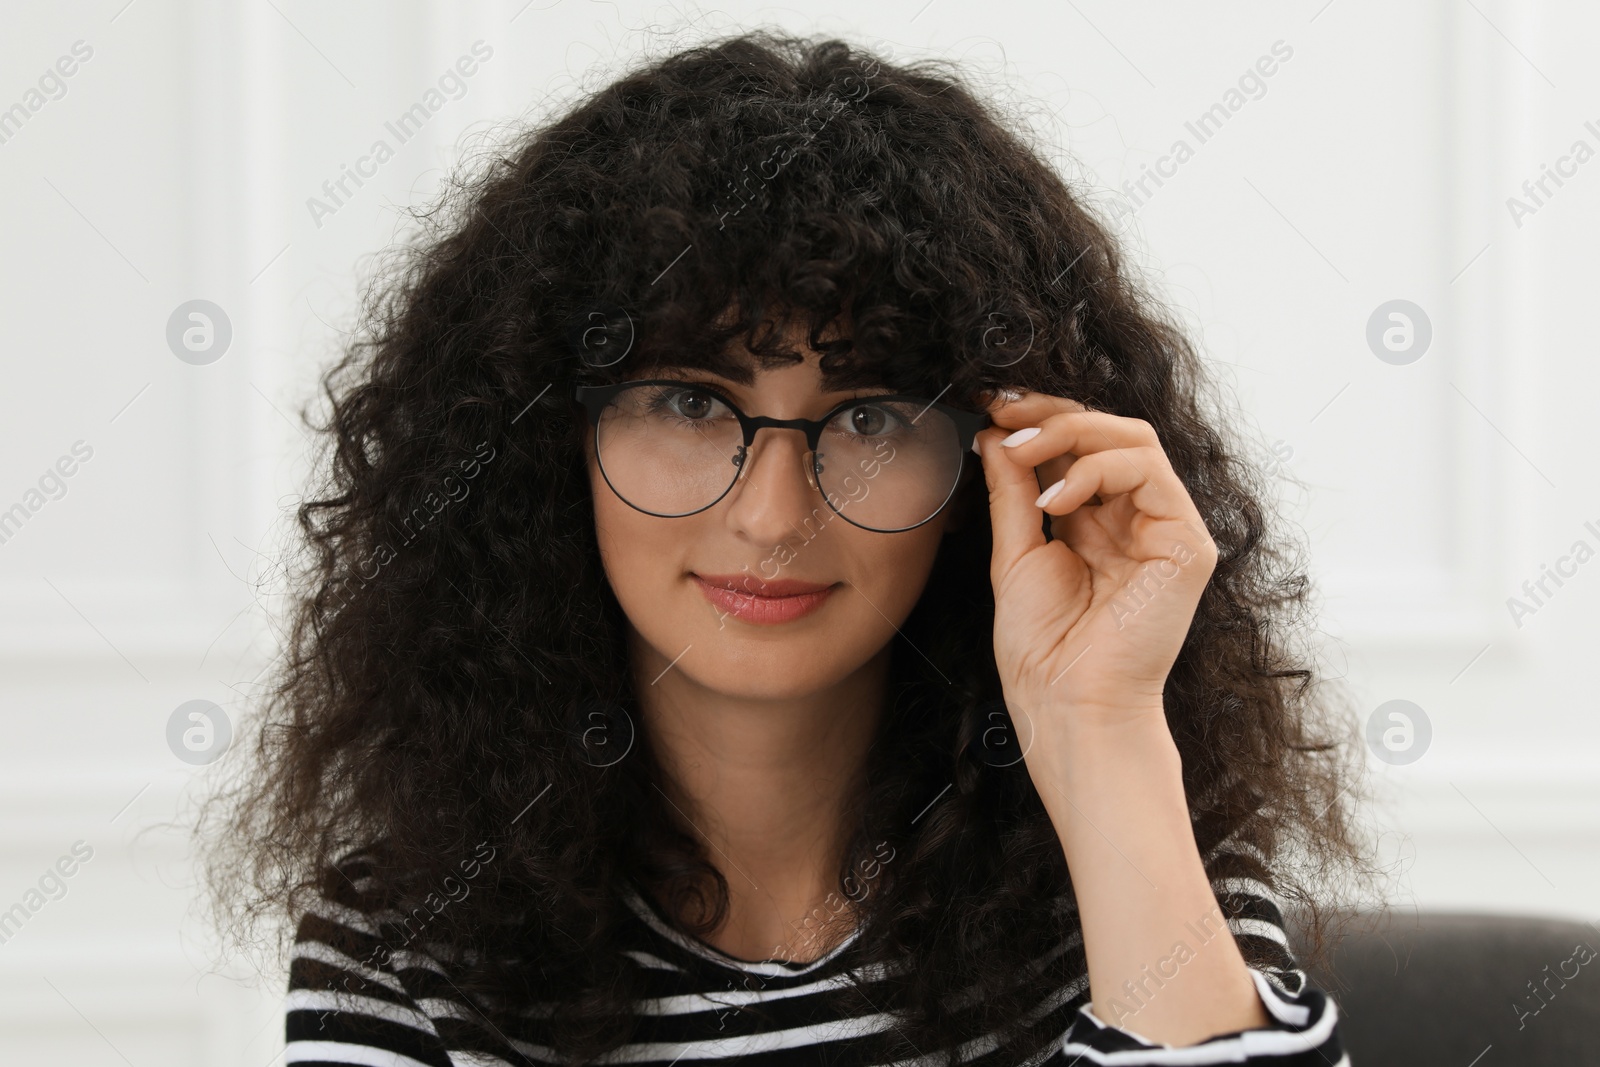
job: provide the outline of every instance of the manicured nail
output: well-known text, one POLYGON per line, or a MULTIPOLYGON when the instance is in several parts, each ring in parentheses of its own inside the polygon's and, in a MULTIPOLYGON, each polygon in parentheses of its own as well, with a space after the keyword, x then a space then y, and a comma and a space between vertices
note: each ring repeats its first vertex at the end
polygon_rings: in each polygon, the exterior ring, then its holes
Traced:
POLYGON ((1044 507, 1062 491, 1065 485, 1065 479, 1063 478, 1045 489, 1036 500, 1035 507, 1044 507))
POLYGON ((975 435, 971 445, 971 451, 976 454, 981 458, 981 451, 978 437, 975 435))
POLYGON ((1019 445, 1031 439, 1042 431, 1040 427, 1029 427, 1014 432, 1000 442, 1003 446, 1012 447, 1019 445))

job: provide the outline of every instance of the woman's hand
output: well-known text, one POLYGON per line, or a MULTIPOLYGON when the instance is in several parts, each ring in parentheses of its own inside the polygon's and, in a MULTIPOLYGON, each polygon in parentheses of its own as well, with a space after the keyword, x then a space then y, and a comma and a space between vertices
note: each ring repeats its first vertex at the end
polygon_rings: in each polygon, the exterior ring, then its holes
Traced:
POLYGON ((980 432, 976 441, 989 491, 994 547, 990 571, 995 599, 995 653, 1008 707, 1032 720, 1016 724, 1026 746, 1033 731, 1048 724, 1069 729, 1123 725, 1163 717, 1162 689, 1216 561, 1216 550, 1199 513, 1170 464, 1152 427, 1143 421, 1089 410, 1074 400, 1026 391, 1017 401, 1001 396, 988 406, 995 425, 980 432), (1051 541, 1044 538, 1041 510, 1051 515, 1051 541), (1006 446, 1001 440, 1030 430, 1032 435, 1006 446))
MULTIPOLYGON (((1164 717, 1163 688, 1216 561, 1216 547, 1150 426, 1140 420, 1087 411, 1077 402, 1044 393, 989 405, 994 424, 977 435, 989 491, 994 541, 991 575, 995 596, 995 651, 1005 695, 1031 776, 1061 842, 1078 906, 1094 1012, 1115 1027, 1127 1023, 1124 991, 1146 988, 1153 964, 1193 937, 1197 922, 1228 931, 1196 844, 1177 747, 1164 717), (1038 430, 1009 448, 999 443, 1013 431, 1038 430), (1052 541, 1045 538, 1040 509, 1049 514, 1052 541), (1059 482, 1064 482, 1041 506, 1035 500, 1059 482)), ((1272 1022, 1232 935, 1208 940, 1143 1004, 1136 996, 1130 1023, 1144 1039, 1186 1046, 1231 1031, 1264 1028, 1272 1022)))

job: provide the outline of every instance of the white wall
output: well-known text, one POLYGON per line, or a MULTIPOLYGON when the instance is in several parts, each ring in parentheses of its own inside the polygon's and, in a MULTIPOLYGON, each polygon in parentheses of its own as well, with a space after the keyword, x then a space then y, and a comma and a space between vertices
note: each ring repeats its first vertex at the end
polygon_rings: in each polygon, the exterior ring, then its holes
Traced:
POLYGON ((281 1051, 281 974, 257 986, 214 973, 180 821, 197 771, 168 747, 168 720, 184 701, 208 699, 236 717, 274 646, 271 556, 302 482, 306 445, 295 416, 350 321, 364 260, 395 235, 400 205, 425 203, 450 164, 501 122, 604 81, 653 40, 643 26, 716 30, 766 21, 881 43, 893 56, 952 55, 1031 117, 1041 139, 1108 204, 1183 138, 1195 151, 1125 219, 1127 238, 1241 402, 1264 454, 1280 458, 1287 513, 1304 528, 1323 590, 1328 667, 1345 678, 1364 714, 1395 698, 1424 708, 1433 737, 1412 763, 1370 761, 1386 798, 1376 810, 1402 902, 1600 918, 1600 718, 1590 678, 1600 604, 1600 562, 1586 562, 1532 614, 1514 621, 1505 601, 1580 540, 1600 550, 1594 240, 1600 215, 1600 162, 1587 162, 1519 225, 1505 202, 1582 140, 1600 150, 1592 6, 1493 1, 1396 5, 1364 0, 1279 4, 970 4, 945 0, 776 8, 728 2, 688 23, 669 6, 568 1, 332 5, 296 1, 107 3, 14 8, 0 46, 0 108, 11 107, 79 40, 93 53, 0 147, 6 377, 0 432, 0 510, 20 501, 79 440, 93 453, 0 547, 0 685, 7 729, 0 750, 0 910, 18 901, 76 841, 94 852, 0 949, 0 1057, 9 1062, 269 1065, 281 1051), (494 54, 369 183, 319 227, 305 204, 481 39, 494 54), (170 315, 194 298, 219 304, 232 324, 231 347, 209 366, 178 360, 165 339, 170 315), (1395 298, 1424 308, 1434 335, 1424 356, 1403 366, 1380 361, 1365 341, 1369 316, 1395 298), (1280 40, 1292 53, 1203 145, 1187 127, 1280 40))

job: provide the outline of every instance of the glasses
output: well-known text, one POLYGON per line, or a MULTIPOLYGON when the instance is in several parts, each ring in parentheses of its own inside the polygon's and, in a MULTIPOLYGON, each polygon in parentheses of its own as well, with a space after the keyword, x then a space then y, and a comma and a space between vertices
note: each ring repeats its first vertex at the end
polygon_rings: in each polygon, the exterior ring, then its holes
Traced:
POLYGON ((654 379, 599 386, 574 386, 572 397, 583 405, 592 428, 599 468, 612 490, 632 508, 657 517, 682 517, 705 510, 720 501, 743 476, 757 430, 765 427, 801 430, 806 436, 805 472, 808 483, 840 517, 860 528, 885 533, 908 531, 934 518, 954 494, 976 433, 990 424, 990 417, 913 396, 890 394, 853 398, 838 405, 821 419, 783 419, 748 415, 713 386, 680 380, 654 379))

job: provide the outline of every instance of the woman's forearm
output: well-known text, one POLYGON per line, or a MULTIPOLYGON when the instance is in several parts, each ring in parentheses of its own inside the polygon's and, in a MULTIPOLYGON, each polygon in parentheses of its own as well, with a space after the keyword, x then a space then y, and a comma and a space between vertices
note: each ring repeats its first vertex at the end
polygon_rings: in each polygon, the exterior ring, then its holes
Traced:
POLYGON ((1209 883, 1194 837, 1182 781, 1180 757, 1160 706, 1134 717, 1101 726, 1093 714, 1074 708, 1054 717, 1060 727, 1037 725, 1026 764, 1061 840, 1077 899, 1090 980, 1092 1010, 1101 1021, 1152 1041, 1182 1046, 1198 1043, 1216 1034, 1266 1026, 1270 1021, 1209 883))

